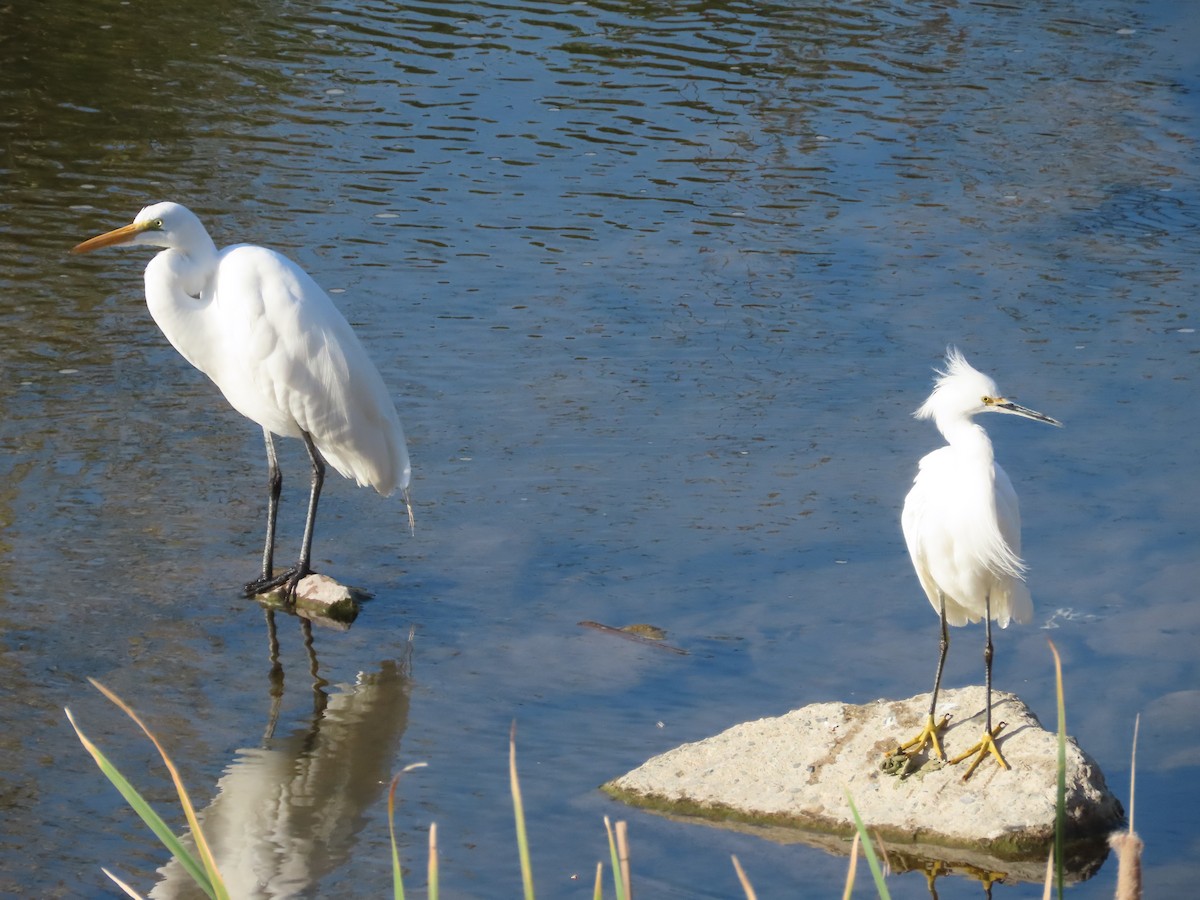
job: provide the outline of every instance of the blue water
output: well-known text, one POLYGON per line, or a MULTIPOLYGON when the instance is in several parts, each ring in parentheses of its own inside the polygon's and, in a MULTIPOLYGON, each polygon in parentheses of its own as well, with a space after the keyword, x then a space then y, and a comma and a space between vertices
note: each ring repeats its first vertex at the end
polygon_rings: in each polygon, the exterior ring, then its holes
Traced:
MULTIPOLYGON (((1197 878, 1197 565, 1196 280, 1200 24, 1187 3, 681 3, 206 4, 145 10, 104 0, 10 9, 0 24, 0 211, 0 468, 0 710, 0 892, 39 897, 106 896, 105 864, 148 891, 166 857, 76 744, 62 707, 169 811, 172 794, 145 742, 85 682, 94 676, 126 696, 170 746, 200 807, 251 772, 246 816, 274 809, 268 896, 378 896, 388 885, 386 780, 407 763, 430 764, 403 779, 396 822, 418 886, 429 823, 437 822, 445 892, 453 896, 509 896, 519 884, 508 796, 507 737, 514 719, 538 885, 543 896, 590 896, 595 863, 607 857, 602 816, 629 820, 640 894, 736 897, 735 852, 760 893, 839 894, 846 861, 811 849, 654 817, 612 803, 595 788, 661 750, 813 701, 906 697, 930 688, 937 624, 910 569, 897 518, 918 458, 939 443, 931 425, 910 418, 951 342, 1022 402, 1065 422, 1062 431, 1008 418, 985 423, 1022 499, 1035 622, 997 633, 996 681, 1055 724, 1050 636, 1065 657, 1069 728, 1127 802, 1133 717, 1142 714, 1135 824, 1147 843, 1147 893, 1180 897, 1197 878), (414 457, 415 538, 399 504, 330 480, 317 531, 317 567, 376 593, 351 631, 313 635, 317 674, 294 620, 278 622, 283 685, 272 674, 264 615, 236 592, 256 572, 265 504, 261 437, 162 339, 143 305, 139 251, 70 258, 66 249, 162 198, 188 203, 222 244, 249 240, 287 251, 332 292, 393 389, 414 457), (683 658, 577 627, 580 620, 661 625, 683 658)), ((298 541, 307 465, 287 446, 282 560, 298 541)), ((981 632, 955 631, 946 684, 979 680, 981 632)), ((938 882, 940 897, 978 896, 979 884, 958 875, 938 882)), ((1111 862, 1072 895, 1112 896, 1111 862)), ((928 896, 924 877, 894 876, 895 896, 928 896)), ((1038 886, 996 885, 996 895, 1037 897, 1038 886)))

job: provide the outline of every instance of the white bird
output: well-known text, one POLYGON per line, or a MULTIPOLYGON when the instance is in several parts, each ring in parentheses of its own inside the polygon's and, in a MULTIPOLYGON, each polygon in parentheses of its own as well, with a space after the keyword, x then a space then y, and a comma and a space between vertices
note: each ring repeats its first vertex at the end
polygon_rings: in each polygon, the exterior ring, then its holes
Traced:
POLYGON ((930 396, 914 414, 917 419, 931 419, 948 444, 924 456, 903 507, 902 527, 911 560, 924 591, 941 620, 940 654, 927 722, 922 733, 899 749, 915 755, 931 744, 937 757, 945 758, 937 736, 950 717, 935 725, 936 701, 949 644, 948 625, 960 626, 983 619, 986 627, 985 676, 987 701, 985 731, 979 743, 950 762, 955 763, 978 753, 963 779, 967 779, 988 752, 1005 768, 1009 768, 994 740, 1004 725, 991 729, 992 619, 1005 628, 1011 620, 1026 622, 1033 616, 1032 600, 1024 579, 1025 565, 1021 558, 1020 517, 1018 499, 1009 477, 995 460, 992 445, 985 429, 971 420, 975 415, 987 412, 1009 413, 1058 426, 1062 423, 1004 398, 991 378, 973 368, 957 349, 951 348, 930 396))
POLYGON ((413 526, 409 489, 411 468, 404 434, 390 394, 352 329, 328 296, 303 269, 276 251, 243 243, 219 251, 197 216, 180 204, 165 202, 145 207, 132 223, 78 244, 71 253, 84 253, 121 243, 165 248, 145 268, 146 299, 151 315, 175 349, 216 384, 233 408, 263 428, 269 469, 268 518, 261 577, 245 586, 249 596, 283 586, 285 603, 293 603, 298 581, 309 573, 315 517, 327 462, 341 474, 386 496, 400 488, 413 526), (311 493, 297 566, 277 575, 273 569, 276 520, 282 481, 272 435, 301 438, 312 464, 311 493))

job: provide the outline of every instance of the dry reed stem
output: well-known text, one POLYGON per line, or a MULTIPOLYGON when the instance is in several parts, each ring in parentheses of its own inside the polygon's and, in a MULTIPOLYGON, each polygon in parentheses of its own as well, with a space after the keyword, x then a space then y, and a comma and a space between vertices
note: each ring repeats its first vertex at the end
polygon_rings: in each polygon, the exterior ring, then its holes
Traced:
POLYGON ((754 889, 740 863, 736 855, 732 855, 731 859, 740 883, 746 896, 747 900, 757 900, 757 895, 754 889))
POLYGON ((850 900, 853 890, 856 874, 860 842, 860 833, 856 830, 853 837, 852 845, 849 857, 849 863, 843 895, 843 900, 850 900))
POLYGON ((630 860, 627 829, 627 823, 623 820, 618 820, 615 827, 621 878, 625 893, 626 900, 632 900, 630 860))

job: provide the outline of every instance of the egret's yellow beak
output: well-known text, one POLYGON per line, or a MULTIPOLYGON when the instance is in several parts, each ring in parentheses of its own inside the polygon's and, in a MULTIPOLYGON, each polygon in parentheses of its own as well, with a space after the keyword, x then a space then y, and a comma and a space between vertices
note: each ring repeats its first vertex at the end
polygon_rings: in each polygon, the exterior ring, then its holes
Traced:
POLYGON ((83 242, 74 247, 70 252, 74 254, 86 253, 103 248, 130 242, 140 233, 144 231, 149 227, 149 223, 141 223, 136 222, 94 237, 83 242))

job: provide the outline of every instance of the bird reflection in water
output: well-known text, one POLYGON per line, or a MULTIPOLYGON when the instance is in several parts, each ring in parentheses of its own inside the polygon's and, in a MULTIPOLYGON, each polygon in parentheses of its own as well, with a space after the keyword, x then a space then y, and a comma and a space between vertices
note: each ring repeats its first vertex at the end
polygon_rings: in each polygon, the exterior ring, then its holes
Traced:
MULTIPOLYGON (((284 696, 285 676, 280 654, 280 647, 275 620, 275 609, 265 608, 270 666, 268 678, 271 702, 270 713, 264 735, 264 741, 273 736, 284 696)), ((328 700, 328 681, 319 675, 319 663, 314 644, 311 619, 298 615, 309 664, 314 704, 313 716, 319 716, 324 710, 328 700)), ((406 665, 410 662, 412 633, 406 654, 406 665)))
MULTIPOLYGON (((271 655, 271 710, 260 746, 240 750, 219 780, 214 800, 199 814, 199 820, 232 896, 249 900, 292 897, 311 893, 323 878, 348 863, 372 808, 384 795, 408 720, 412 646, 411 635, 402 657, 383 661, 376 672, 360 674, 353 684, 329 686, 318 674, 310 624, 304 631, 313 681, 314 711, 305 723, 280 736, 276 735, 284 681, 271 611, 267 612, 271 655)), ((149 895, 160 900, 188 900, 205 896, 174 859, 159 869, 160 880, 149 895)))

